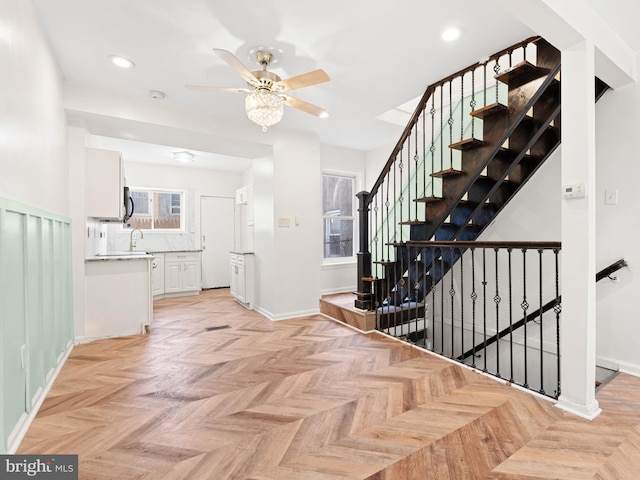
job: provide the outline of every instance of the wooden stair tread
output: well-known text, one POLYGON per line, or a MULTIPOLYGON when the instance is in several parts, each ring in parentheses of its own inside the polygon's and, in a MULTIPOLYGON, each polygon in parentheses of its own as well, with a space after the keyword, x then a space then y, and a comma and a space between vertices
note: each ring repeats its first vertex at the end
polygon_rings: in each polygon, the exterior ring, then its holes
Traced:
POLYGON ((410 225, 408 226, 417 225, 424 225, 431 222, 420 220, 407 220, 409 221, 404 221, 398 222, 400 226, 401 225, 410 225))
POLYGON ((433 195, 431 196, 423 197, 414 199, 413 201, 415 202, 428 203, 433 203, 443 201, 443 199, 444 198, 433 195))
POLYGON ((465 150, 477 147, 483 145, 483 141, 475 138, 467 138, 451 144, 450 143, 449 148, 459 150, 465 150))
POLYGON ((506 105, 499 103, 494 103, 471 112, 470 115, 476 118, 483 119, 484 117, 506 111, 509 109, 506 105))
POLYGON ((385 265, 392 265, 396 264, 396 261, 384 260, 380 261, 376 261, 372 262, 375 264, 379 264, 384 266, 385 265))
POLYGON ((548 73, 548 69, 537 66, 525 60, 517 64, 512 67, 501 72, 494 76, 495 79, 508 85, 524 79, 532 79, 544 75, 548 73))
POLYGON ((436 172, 434 172, 429 175, 432 177, 439 178, 443 178, 460 175, 464 174, 465 173, 461 170, 456 169, 452 168, 447 169, 436 172))

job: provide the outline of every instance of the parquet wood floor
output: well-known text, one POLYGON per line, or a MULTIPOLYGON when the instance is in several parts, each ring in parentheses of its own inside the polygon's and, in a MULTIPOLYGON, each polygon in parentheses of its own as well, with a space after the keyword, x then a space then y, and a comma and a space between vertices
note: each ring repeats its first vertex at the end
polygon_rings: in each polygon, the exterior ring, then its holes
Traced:
POLYGON ((390 480, 437 479, 471 480, 596 479, 640 479, 640 379, 621 374, 597 394, 604 413, 591 422, 566 414, 543 400, 376 333, 367 336, 320 316, 274 322, 238 306, 224 289, 203 292, 200 296, 161 300, 154 304, 154 321, 149 334, 102 340, 76 347, 67 361, 17 453, 78 453, 82 479, 117 479, 390 480))

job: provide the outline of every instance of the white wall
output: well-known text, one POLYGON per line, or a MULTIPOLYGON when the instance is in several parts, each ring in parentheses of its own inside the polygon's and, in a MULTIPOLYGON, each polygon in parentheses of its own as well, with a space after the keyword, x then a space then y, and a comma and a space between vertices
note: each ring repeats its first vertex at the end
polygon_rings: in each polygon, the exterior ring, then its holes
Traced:
POLYGON ((62 78, 36 17, 30 1, 0 0, 0 63, 2 67, 0 78, 0 164, 2 171, 0 178, 0 195, 56 214, 69 215, 69 171, 66 153, 66 120, 61 104, 61 86, 62 78))
MULTIPOLYGON (((320 283, 320 268, 322 260, 322 227, 320 219, 322 197, 320 147, 317 137, 313 134, 280 132, 274 143, 272 162, 273 173, 271 182, 263 176, 266 185, 261 187, 261 194, 267 194, 271 183, 273 209, 271 219, 266 216, 270 214, 268 203, 263 212, 257 210, 260 199, 256 197, 255 224, 255 251, 258 271, 262 262, 268 265, 268 269, 258 273, 259 281, 258 288, 265 290, 268 283, 268 292, 258 298, 258 308, 271 319, 280 319, 317 313, 319 309, 320 283), (290 227, 278 227, 280 219, 289 219, 290 227), (270 228, 273 233, 271 241, 263 236, 270 228), (257 232, 259 215, 261 231, 257 232)), ((259 180, 256 174, 254 192, 257 196, 259 180)), ((268 176, 268 168, 263 173, 268 176)))
POLYGON ((626 258, 630 267, 616 273, 620 283, 603 280, 597 284, 597 354, 600 361, 605 360, 619 365, 621 370, 640 375, 640 350, 637 345, 640 334, 640 317, 638 313, 638 293, 640 289, 640 279, 635 274, 640 258, 638 251, 638 239, 640 235, 640 203, 637 196, 640 171, 639 151, 640 147, 640 87, 636 84, 606 93, 596 105, 596 207, 597 217, 596 226, 597 270, 601 269, 621 258, 626 258), (618 205, 604 205, 604 190, 618 190, 618 205))
MULTIPOLYGON (((203 169, 163 166, 144 163, 127 162, 125 157, 125 169, 128 185, 133 188, 137 187, 184 190, 186 203, 186 231, 182 233, 162 233, 146 232, 144 238, 137 242, 137 247, 143 250, 201 249, 200 223, 200 196, 213 196, 235 198, 235 191, 242 185, 242 175, 237 173, 223 172, 203 169)), ((121 230, 121 224, 114 223, 108 225, 108 242, 107 249, 112 250, 129 250, 130 232, 121 230)))

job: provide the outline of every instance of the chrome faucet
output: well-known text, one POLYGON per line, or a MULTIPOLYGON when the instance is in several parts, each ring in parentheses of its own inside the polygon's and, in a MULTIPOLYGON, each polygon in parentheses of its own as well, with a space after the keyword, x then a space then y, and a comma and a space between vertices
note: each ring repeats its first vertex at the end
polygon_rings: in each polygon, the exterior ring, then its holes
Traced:
POLYGON ((136 240, 138 239, 134 239, 134 233, 137 232, 140 234, 139 239, 143 239, 144 237, 143 233, 140 229, 136 228, 137 229, 133 229, 130 233, 130 241, 129 250, 132 251, 136 246, 136 240))

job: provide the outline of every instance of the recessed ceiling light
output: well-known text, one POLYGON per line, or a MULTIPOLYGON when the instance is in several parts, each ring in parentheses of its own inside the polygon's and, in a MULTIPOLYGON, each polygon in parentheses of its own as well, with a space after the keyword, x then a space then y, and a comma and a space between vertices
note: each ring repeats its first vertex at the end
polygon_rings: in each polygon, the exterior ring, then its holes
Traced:
POLYGON ((450 27, 443 31, 442 36, 441 36, 444 41, 453 41, 459 38, 462 34, 462 30, 456 27, 450 27))
POLYGON ((324 110, 321 114, 320 112, 319 118, 328 118, 330 116, 329 112, 325 111, 324 110))
POLYGON ((135 66, 134 62, 127 58, 121 56, 113 55, 108 57, 111 62, 115 65, 121 68, 125 68, 127 69, 135 67, 135 66))
POLYGON ((195 157, 195 155, 187 151, 180 151, 178 152, 173 152, 174 159, 182 163, 190 163, 194 161, 195 157))

